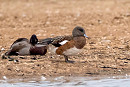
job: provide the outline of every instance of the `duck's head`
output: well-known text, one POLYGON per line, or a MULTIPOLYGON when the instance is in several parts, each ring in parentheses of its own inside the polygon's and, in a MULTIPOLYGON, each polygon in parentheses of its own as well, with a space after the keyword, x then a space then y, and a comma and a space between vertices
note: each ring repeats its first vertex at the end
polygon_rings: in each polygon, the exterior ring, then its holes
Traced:
POLYGON ((74 28, 72 32, 73 37, 84 36, 87 38, 89 38, 85 33, 85 31, 82 27, 78 26, 74 28))
POLYGON ((34 34, 33 34, 30 39, 30 43, 33 45, 37 44, 38 40, 36 35, 34 34))

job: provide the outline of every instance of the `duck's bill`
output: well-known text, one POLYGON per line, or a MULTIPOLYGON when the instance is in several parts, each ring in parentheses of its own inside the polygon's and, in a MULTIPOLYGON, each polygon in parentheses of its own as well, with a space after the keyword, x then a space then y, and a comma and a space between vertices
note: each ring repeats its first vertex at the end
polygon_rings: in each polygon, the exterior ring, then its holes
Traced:
POLYGON ((85 33, 84 36, 89 39, 91 38, 89 37, 88 37, 85 33))
POLYGON ((87 38, 90 38, 85 34, 83 35, 87 38))

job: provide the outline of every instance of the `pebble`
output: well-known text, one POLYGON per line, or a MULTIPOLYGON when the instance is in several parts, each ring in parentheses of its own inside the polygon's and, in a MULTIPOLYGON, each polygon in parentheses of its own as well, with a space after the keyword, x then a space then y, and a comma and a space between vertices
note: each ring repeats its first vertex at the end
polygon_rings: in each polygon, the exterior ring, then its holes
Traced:
POLYGON ((45 80, 47 79, 43 76, 41 76, 41 80, 45 80))
POLYGON ((60 76, 58 77, 57 77, 53 80, 60 80, 64 79, 64 76, 60 76))
POLYGON ((36 81, 29 81, 29 83, 36 83, 36 81))
POLYGON ((67 29, 67 27, 59 27, 64 30, 65 29, 67 29))
POLYGON ((103 40, 100 42, 110 43, 112 41, 108 40, 103 40))
POLYGON ((20 61, 18 60, 14 60, 15 63, 20 61))
POLYGON ((54 36, 56 34, 50 34, 50 36, 54 36))
POLYGON ((8 78, 6 76, 2 76, 4 77, 2 78, 6 80, 8 78))
POLYGON ((117 70, 120 72, 121 72, 121 70, 117 70))
POLYGON ((4 51, 5 49, 6 48, 1 48, 1 51, 4 51))
POLYGON ((48 25, 51 23, 48 21, 45 23, 48 25))
POLYGON ((26 14, 22 14, 22 17, 26 17, 27 15, 26 14))

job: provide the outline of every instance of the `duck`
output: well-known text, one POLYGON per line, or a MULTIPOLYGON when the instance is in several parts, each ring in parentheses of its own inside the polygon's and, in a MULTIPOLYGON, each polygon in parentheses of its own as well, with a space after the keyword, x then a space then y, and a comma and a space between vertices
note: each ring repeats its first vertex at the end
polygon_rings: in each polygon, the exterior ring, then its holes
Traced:
POLYGON ((40 40, 39 43, 41 43, 41 44, 46 42, 47 41, 49 45, 49 48, 48 49, 52 54, 63 55, 65 59, 65 62, 69 62, 70 63, 75 62, 73 61, 68 60, 68 56, 76 55, 76 54, 80 53, 83 47, 85 46, 86 42, 86 38, 90 39, 90 37, 88 37, 85 33, 85 32, 84 28, 80 27, 81 26, 77 26, 73 29, 72 34, 73 35, 67 35, 69 36, 63 35, 65 36, 59 36, 52 38, 48 38, 40 40))
POLYGON ((47 47, 48 49, 47 43, 39 44, 38 41, 37 36, 34 34, 33 34, 30 39, 29 41, 27 38, 19 38, 15 41, 14 42, 11 46, 8 52, 4 53, 8 56, 15 55, 45 55, 47 52, 47 47))

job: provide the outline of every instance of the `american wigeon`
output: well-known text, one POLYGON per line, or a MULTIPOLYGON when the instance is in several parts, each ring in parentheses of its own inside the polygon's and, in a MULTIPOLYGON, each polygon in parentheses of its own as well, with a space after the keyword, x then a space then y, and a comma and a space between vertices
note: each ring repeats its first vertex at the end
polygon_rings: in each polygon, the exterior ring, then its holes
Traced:
POLYGON ((40 44, 36 43, 38 42, 37 36, 34 34, 33 34, 30 39, 30 41, 26 38, 20 38, 15 41, 13 41, 15 42, 11 45, 10 50, 5 54, 9 56, 12 55, 45 55, 47 51, 47 44, 43 43, 45 44, 40 44))
MULTIPOLYGON (((81 27, 78 26, 74 28, 72 32, 72 35, 68 36, 59 36, 52 38, 50 38, 46 39, 47 42, 48 40, 48 43, 50 39, 49 48, 49 51, 52 53, 54 53, 58 55, 64 55, 65 59, 65 62, 73 62, 68 60, 68 56, 73 55, 74 55, 80 52, 83 47, 85 46, 86 42, 86 38, 90 38, 85 34, 85 30, 81 27)), ((44 39, 40 41, 40 43, 45 42, 45 40, 45 39, 44 39)))

